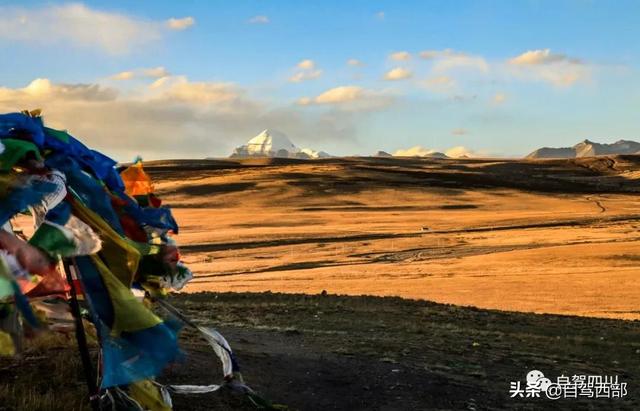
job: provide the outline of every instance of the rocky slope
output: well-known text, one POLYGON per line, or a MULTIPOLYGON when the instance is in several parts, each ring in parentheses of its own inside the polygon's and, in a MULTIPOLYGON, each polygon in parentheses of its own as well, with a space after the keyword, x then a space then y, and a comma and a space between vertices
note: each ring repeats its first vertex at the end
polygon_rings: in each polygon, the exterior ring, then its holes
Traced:
POLYGON ((594 142, 589 140, 585 140, 571 147, 556 148, 546 147, 538 149, 528 155, 527 158, 576 158, 597 156, 604 155, 629 154, 636 154, 640 153, 640 143, 634 141, 624 140, 619 140, 611 144, 605 144, 594 142))

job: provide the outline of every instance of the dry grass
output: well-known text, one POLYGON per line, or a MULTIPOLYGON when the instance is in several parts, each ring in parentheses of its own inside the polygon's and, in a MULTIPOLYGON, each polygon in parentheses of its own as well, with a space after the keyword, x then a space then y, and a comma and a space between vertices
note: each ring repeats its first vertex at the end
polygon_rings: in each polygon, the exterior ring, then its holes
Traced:
POLYGON ((343 158, 317 161, 250 160, 152 162, 147 166, 165 203, 173 206, 182 230, 178 238, 186 261, 197 275, 186 291, 320 293, 323 289, 335 294, 397 296, 492 309, 542 313, 573 314, 593 317, 640 319, 638 310, 640 267, 635 256, 640 245, 640 204, 637 200, 640 182, 635 176, 640 171, 640 156, 542 161, 343 158))
POLYGON ((87 393, 79 355, 72 335, 68 336, 54 333, 44 333, 35 338, 27 340, 26 349, 20 358, 0 358, 0 410, 31 411, 71 411, 88 410, 87 393))

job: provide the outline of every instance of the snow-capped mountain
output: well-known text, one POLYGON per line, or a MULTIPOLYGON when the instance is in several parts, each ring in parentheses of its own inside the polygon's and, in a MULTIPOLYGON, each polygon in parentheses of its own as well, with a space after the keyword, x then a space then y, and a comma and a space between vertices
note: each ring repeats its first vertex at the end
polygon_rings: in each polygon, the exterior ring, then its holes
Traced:
POLYGON ((235 149, 231 157, 291 157, 300 152, 301 150, 291 142, 287 136, 279 131, 271 130, 265 130, 250 140, 246 144, 235 149))
POLYGON ((300 154, 305 154, 310 158, 327 158, 332 157, 330 154, 324 151, 318 151, 308 148, 303 148, 300 152, 300 154))
POLYGON ((299 149, 284 133, 274 130, 267 129, 248 141, 246 144, 236 148, 230 157, 236 158, 259 157, 270 157, 287 158, 310 159, 332 157, 328 153, 307 148, 299 149))
POLYGON ((392 156, 401 157, 419 157, 441 159, 447 159, 451 157, 446 154, 432 149, 425 148, 421 146, 415 146, 408 149, 401 149, 396 151, 392 156))

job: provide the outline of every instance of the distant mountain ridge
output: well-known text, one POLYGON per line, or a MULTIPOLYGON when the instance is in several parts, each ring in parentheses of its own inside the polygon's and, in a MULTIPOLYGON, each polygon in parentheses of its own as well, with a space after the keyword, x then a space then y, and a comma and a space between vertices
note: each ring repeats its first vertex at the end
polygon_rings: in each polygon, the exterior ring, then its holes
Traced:
POLYGON ((437 152, 435 152, 429 153, 422 156, 422 157, 429 158, 447 159, 451 158, 449 156, 444 153, 435 151, 437 152))
POLYGON ((550 147, 544 147, 536 150, 525 157, 528 158, 573 158, 588 157, 604 155, 629 154, 640 154, 640 143, 629 140, 619 140, 614 143, 608 144, 594 142, 587 139, 571 147, 554 148, 550 147))

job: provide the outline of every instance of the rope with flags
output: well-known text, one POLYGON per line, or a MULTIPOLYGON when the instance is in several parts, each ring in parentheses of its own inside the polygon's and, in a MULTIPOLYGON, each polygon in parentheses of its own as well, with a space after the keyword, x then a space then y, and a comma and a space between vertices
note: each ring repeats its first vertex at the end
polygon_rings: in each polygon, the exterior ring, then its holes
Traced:
POLYGON ((0 355, 20 352, 22 344, 22 323, 37 330, 45 328, 32 309, 38 299, 55 297, 69 305, 75 319, 76 335, 83 362, 92 407, 97 410, 108 406, 114 409, 171 410, 171 394, 192 394, 212 392, 225 387, 245 395, 260 409, 278 409, 244 384, 236 358, 227 341, 213 328, 196 324, 170 305, 165 298, 170 292, 182 289, 194 276, 181 260, 178 247, 172 236, 180 230, 170 210, 154 193, 153 185, 140 160, 119 170, 115 161, 101 153, 89 148, 65 131, 45 127, 39 111, 0 114, 0 355), (220 385, 162 385, 155 380, 167 365, 176 361, 181 356, 177 337, 184 324, 197 330, 212 348, 222 363, 224 379, 220 385), (26 241, 13 232, 11 219, 27 210, 32 214, 35 232, 26 241), (93 368, 86 344, 81 311, 95 330, 99 345, 97 372, 93 368), (160 316, 149 307, 154 303, 167 315, 160 316))

